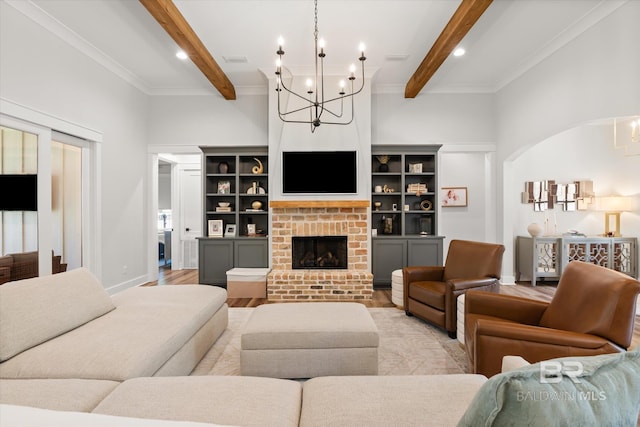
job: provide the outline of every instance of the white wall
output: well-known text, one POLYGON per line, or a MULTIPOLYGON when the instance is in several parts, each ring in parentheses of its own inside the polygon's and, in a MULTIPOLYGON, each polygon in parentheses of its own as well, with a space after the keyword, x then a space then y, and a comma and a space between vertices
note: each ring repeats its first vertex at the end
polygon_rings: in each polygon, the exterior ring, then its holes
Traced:
POLYGON ((0 6, 0 49, 2 56, 0 63, 0 94, 2 98, 52 116, 96 130, 103 134, 101 167, 102 197, 101 201, 102 255, 102 281, 106 288, 145 281, 147 272, 146 256, 147 252, 145 205, 147 186, 145 182, 148 102, 146 96, 118 77, 7 4, 2 2, 0 6))
MULTIPOLYGON (((602 118, 628 116, 640 113, 640 56, 633 53, 637 51, 637 18, 640 14, 640 2, 629 1, 499 92, 496 97, 496 110, 498 145, 498 182, 497 195, 501 205, 498 212, 498 236, 507 248, 503 265, 503 277, 513 281, 514 251, 514 220, 512 212, 519 210, 519 199, 512 199, 509 195, 519 191, 523 184, 513 176, 517 168, 512 161, 530 147, 564 131, 602 118)), ((626 185, 626 177, 615 168, 613 178, 626 185)), ((529 157, 527 161, 537 164, 545 162, 547 157, 529 157)))
MULTIPOLYGON (((636 200, 636 209, 640 206, 637 202, 640 197, 640 156, 626 157, 621 149, 616 150, 613 145, 611 125, 591 125, 572 129, 550 138, 526 151, 513 162, 514 168, 513 178, 517 187, 508 197, 507 202, 520 201, 520 193, 524 188, 524 182, 550 179, 554 179, 559 183, 570 183, 577 180, 593 179, 595 196, 620 195, 629 196, 636 200)), ((533 212, 533 204, 521 204, 513 205, 513 223, 512 234, 528 236, 527 227, 532 221, 541 224, 548 218, 550 223, 550 234, 563 234, 569 229, 575 229, 590 236, 601 235, 604 231, 604 213, 594 210, 566 212, 559 206, 545 212, 533 212)), ((640 237, 640 211, 621 213, 621 234, 626 237, 640 237)))

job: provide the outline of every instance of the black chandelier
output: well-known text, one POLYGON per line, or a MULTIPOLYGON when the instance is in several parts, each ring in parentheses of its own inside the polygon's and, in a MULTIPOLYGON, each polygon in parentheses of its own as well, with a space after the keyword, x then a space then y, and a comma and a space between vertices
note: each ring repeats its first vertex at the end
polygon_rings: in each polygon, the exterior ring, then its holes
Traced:
POLYGON ((318 40, 318 15, 317 0, 314 0, 314 41, 315 63, 315 80, 307 79, 307 88, 306 95, 300 95, 286 86, 282 77, 282 59, 284 52, 282 48, 283 42, 282 37, 278 41, 276 68, 276 90, 278 94, 278 116, 285 123, 303 123, 310 124, 312 134, 320 124, 349 125, 354 119, 354 95, 360 93, 364 87, 364 62, 366 58, 364 54, 364 44, 360 45, 360 57, 358 58, 361 63, 362 75, 362 84, 358 90, 354 92, 354 84, 356 67, 352 64, 349 71, 348 79, 350 83, 350 93, 345 93, 345 80, 340 80, 340 89, 336 97, 325 100, 324 87, 324 59, 326 55, 324 51, 324 40, 318 40), (303 100, 305 106, 288 111, 283 112, 281 108, 281 94, 283 90, 303 100), (343 116, 343 106, 345 98, 351 98, 351 114, 349 119, 343 116), (288 116, 305 110, 309 110, 309 120, 304 120, 288 118, 288 116), (339 112, 330 109, 328 104, 333 102, 335 106, 339 102, 339 112), (326 112, 335 118, 327 120, 321 120, 322 115, 326 112))

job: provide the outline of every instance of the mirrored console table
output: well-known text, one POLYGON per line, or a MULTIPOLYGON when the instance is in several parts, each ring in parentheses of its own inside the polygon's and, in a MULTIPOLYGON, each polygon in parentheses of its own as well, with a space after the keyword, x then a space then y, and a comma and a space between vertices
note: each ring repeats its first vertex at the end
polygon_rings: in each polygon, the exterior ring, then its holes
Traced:
POLYGON ((637 264, 637 238, 617 237, 559 237, 555 236, 535 237, 518 236, 516 244, 516 281, 520 280, 521 275, 531 278, 531 283, 534 287, 538 279, 558 281, 564 268, 569 262, 577 260, 591 263, 622 272, 636 278, 638 273, 637 264))

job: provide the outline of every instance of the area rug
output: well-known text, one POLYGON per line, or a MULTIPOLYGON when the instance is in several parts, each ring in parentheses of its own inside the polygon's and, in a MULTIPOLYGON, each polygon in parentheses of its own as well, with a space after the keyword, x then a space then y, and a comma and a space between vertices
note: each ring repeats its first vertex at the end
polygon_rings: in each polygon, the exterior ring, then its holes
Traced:
MULTIPOLYGON (((449 338, 445 332, 414 317, 407 317, 402 309, 391 308, 368 308, 379 330, 380 339, 379 350, 379 375, 459 374, 468 372, 466 356, 463 348, 457 340, 449 338)), ((240 375, 240 333, 253 308, 229 308, 229 326, 190 375, 240 375)))

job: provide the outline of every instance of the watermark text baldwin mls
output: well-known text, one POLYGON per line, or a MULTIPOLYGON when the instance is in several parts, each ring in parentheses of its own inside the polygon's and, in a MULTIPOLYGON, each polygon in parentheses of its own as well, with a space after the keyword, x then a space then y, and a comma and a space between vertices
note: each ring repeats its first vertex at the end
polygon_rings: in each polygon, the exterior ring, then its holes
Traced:
MULTIPOLYGON (((563 361, 546 361, 540 362, 540 384, 556 384, 568 379, 574 384, 581 384, 580 378, 584 371, 582 363, 577 361, 563 361)), ((572 390, 570 391, 518 391, 516 397, 518 401, 600 401, 608 399, 604 391, 582 391, 572 390)))

